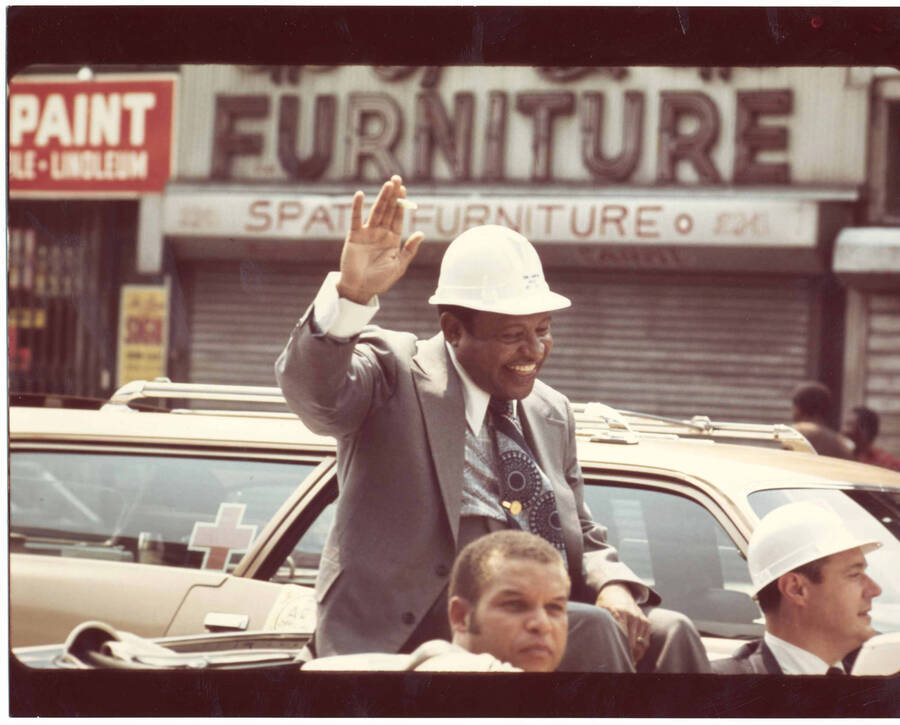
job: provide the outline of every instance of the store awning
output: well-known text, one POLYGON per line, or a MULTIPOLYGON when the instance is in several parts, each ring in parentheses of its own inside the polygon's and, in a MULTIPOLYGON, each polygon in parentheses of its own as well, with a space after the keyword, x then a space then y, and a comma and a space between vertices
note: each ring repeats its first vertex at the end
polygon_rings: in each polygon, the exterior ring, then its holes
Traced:
POLYGON ((863 273, 878 272, 900 274, 900 227, 857 227, 843 229, 838 235, 836 242, 833 267, 836 273, 863 273))
POLYGON ((900 227, 856 227, 843 229, 837 236, 834 252, 833 269, 836 275, 853 286, 900 288, 900 227))

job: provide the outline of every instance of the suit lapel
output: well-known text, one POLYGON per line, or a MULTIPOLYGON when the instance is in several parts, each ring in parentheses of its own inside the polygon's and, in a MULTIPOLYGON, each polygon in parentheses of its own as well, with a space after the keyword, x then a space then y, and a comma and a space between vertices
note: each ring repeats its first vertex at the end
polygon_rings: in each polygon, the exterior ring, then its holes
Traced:
POLYGON ((760 640, 760 647, 759 652, 764 670, 765 673, 772 674, 782 674, 782 670, 771 650, 765 642, 764 640, 760 640))
POLYGON ((422 412, 431 454, 435 466, 438 482, 454 541, 458 540, 465 445, 465 408, 461 381, 449 362, 442 333, 420 344, 412 366, 413 379, 422 412))
POLYGON ((568 444, 566 437, 566 421, 561 417, 561 413, 541 398, 533 393, 519 403, 519 416, 523 426, 523 432, 537 459, 539 465, 549 479, 555 494, 563 532, 563 536, 571 566, 575 561, 580 568, 583 551, 583 543, 580 528, 576 528, 579 520, 573 494, 565 478, 565 472, 562 467, 563 452, 568 444))

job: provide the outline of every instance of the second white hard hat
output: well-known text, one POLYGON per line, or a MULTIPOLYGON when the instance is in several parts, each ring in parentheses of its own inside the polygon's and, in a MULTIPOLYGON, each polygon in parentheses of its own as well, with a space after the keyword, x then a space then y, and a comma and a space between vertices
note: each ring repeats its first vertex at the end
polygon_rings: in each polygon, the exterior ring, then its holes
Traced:
POLYGON ((569 299, 551 291, 545 280, 541 263, 536 250, 525 237, 509 228, 497 225, 483 225, 467 230, 453 240, 443 256, 437 289, 427 302, 436 305, 453 305, 478 310, 511 315, 525 315, 562 309, 572 305, 569 299))
POLYGON ((764 517, 751 536, 748 551, 748 562, 752 583, 752 596, 756 596, 760 590, 779 577, 803 565, 820 558, 858 547, 866 554, 882 546, 881 541, 860 537, 851 532, 841 518, 830 509, 813 502, 795 502, 776 508, 764 517))

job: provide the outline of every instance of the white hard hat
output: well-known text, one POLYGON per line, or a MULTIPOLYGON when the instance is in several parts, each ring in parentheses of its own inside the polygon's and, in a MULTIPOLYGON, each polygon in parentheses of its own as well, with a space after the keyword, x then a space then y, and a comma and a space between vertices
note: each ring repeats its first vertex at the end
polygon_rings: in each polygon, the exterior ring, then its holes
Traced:
POLYGON ((525 315, 562 309, 572 305, 569 299, 551 291, 545 280, 541 263, 536 250, 525 237, 509 228, 497 225, 483 225, 467 230, 453 240, 443 256, 437 290, 427 302, 436 305, 453 305, 478 310, 511 315, 525 315))
POLYGON ((883 545, 879 540, 862 539, 850 531, 839 516, 830 509, 813 502, 795 502, 779 507, 765 516, 751 535, 748 551, 748 562, 752 583, 752 594, 755 599, 759 591, 779 577, 803 565, 823 557, 859 547, 865 555, 883 545))

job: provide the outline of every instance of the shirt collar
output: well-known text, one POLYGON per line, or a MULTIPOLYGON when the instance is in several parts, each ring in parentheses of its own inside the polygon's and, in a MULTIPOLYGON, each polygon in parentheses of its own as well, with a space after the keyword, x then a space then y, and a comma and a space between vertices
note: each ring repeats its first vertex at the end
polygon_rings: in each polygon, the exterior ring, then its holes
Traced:
MULTIPOLYGON (((776 659, 784 674, 791 675, 825 675, 830 666, 817 656, 766 631, 764 635, 764 640, 776 659)), ((837 662, 833 665, 842 669, 841 663, 837 662)))
MULTIPOLYGON (((478 386, 471 378, 459 362, 451 345, 445 341, 445 345, 453 365, 459 375, 462 382, 467 424, 471 432, 477 436, 480 432, 483 425, 490 400, 490 394, 478 386)), ((515 411, 518 401, 513 401, 515 411)))

